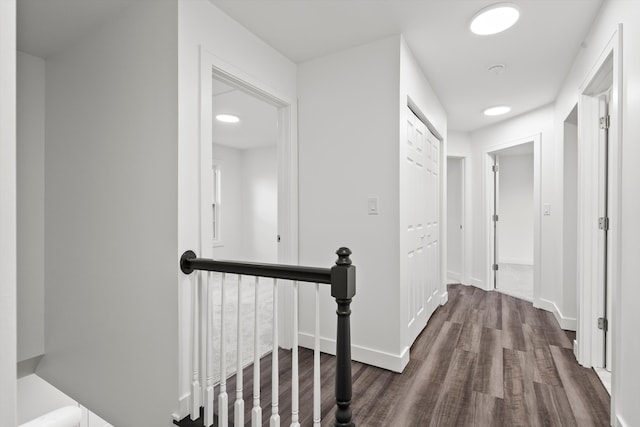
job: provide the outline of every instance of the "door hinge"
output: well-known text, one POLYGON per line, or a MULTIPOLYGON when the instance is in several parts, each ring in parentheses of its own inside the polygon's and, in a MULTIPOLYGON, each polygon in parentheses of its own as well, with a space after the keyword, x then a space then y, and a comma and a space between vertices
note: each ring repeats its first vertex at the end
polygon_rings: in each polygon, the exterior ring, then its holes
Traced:
POLYGON ((499 269, 499 268, 498 264, 492 264, 492 270, 494 271, 498 271, 499 269))
POLYGON ((609 115, 605 115, 607 116, 600 117, 599 122, 600 129, 609 129, 610 125, 610 117, 609 115))
POLYGON ((492 168, 492 172, 494 172, 494 173, 499 171, 499 166, 497 165, 493 165, 492 168))
POLYGON ((598 220, 598 226, 600 230, 609 230, 609 218, 607 217, 600 217, 598 220))
POLYGON ((605 317, 601 317, 599 318, 598 319, 598 329, 604 330, 606 333, 608 330, 608 319, 604 318, 605 317))
POLYGON ((499 220, 499 216, 496 214, 495 213, 492 217, 492 219, 495 223, 496 222, 499 220))

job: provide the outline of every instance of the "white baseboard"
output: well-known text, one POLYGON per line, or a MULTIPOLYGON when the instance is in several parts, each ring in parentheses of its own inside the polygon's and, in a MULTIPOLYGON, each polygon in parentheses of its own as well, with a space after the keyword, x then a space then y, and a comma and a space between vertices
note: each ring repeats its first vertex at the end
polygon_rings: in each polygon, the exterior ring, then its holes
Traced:
POLYGON ((616 423, 616 427, 628 427, 628 425, 623 419, 621 416, 616 414, 616 419, 615 417, 616 423))
POLYGON ((529 265, 533 266, 533 259, 517 258, 502 258, 499 260, 499 264, 510 264, 529 265))
POLYGON ((473 277, 470 277, 470 285, 474 286, 481 289, 485 289, 484 281, 473 277))
POLYGON ((461 283, 461 274, 456 272, 450 271, 448 271, 447 274, 447 279, 448 283, 461 283))
POLYGON ((445 305, 448 301, 448 292, 446 291, 442 293, 440 297, 440 305, 445 305))
POLYGON ((539 298, 537 302, 536 307, 552 312, 563 330, 577 331, 577 319, 575 318, 567 317, 563 315, 554 302, 541 298, 539 298))
POLYGON ((185 393, 179 400, 178 413, 173 413, 172 416, 175 421, 180 421, 190 413, 190 405, 191 393, 185 393))
MULTIPOLYGON (((351 355, 353 360, 385 369, 395 372, 401 373, 409 362, 409 347, 405 347, 401 354, 393 354, 378 350, 352 344, 351 355)), ((320 339, 320 348, 321 352, 335 355, 336 341, 333 339, 322 337, 320 339)), ((299 334, 299 346, 312 349, 314 348, 314 335, 301 332, 299 334)))

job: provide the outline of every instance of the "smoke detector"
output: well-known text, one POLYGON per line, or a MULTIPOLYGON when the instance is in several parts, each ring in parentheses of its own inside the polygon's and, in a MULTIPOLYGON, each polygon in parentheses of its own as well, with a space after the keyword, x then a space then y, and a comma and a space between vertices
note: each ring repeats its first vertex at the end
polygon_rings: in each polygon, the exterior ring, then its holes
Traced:
POLYGON ((487 70, 491 73, 495 75, 501 75, 505 68, 505 65, 501 64, 495 64, 490 66, 489 66, 487 70))

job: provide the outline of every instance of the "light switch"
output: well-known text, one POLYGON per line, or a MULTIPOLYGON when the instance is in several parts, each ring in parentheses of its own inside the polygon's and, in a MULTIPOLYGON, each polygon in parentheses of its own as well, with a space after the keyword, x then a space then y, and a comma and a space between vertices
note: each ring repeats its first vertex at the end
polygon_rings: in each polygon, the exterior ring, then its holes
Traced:
POLYGON ((549 204, 544 204, 543 207, 543 215, 548 216, 552 215, 551 214, 551 205, 549 204))
POLYGON ((378 215, 378 198, 376 197, 369 197, 368 200, 367 207, 368 215, 378 215))

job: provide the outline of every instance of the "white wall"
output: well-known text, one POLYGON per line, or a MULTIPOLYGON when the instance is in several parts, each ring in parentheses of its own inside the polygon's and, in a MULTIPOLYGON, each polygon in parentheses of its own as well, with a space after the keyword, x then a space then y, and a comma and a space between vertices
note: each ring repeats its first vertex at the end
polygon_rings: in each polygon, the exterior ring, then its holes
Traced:
POLYGON ((577 318, 577 258, 578 250, 577 245, 578 223, 578 140, 578 130, 575 124, 564 122, 563 156, 563 247, 562 256, 563 262, 562 271, 563 279, 562 283, 563 293, 562 297, 563 307, 567 316, 577 318))
POLYGON ((488 268, 487 261, 487 228, 484 222, 483 210, 485 206, 483 186, 484 178, 484 152, 487 148, 537 134, 541 134, 541 174, 542 180, 541 203, 551 203, 551 216, 542 216, 541 231, 541 287, 540 298, 557 303, 561 302, 559 247, 557 240, 561 219, 561 207, 554 203, 556 196, 554 141, 554 111, 552 106, 547 106, 534 111, 476 131, 471 134, 472 146, 471 176, 472 209, 472 244, 473 258, 471 264, 470 284, 486 289, 485 277, 488 268))
MULTIPOLYGON (((640 170, 637 166, 637 161, 640 157, 640 147, 637 143, 640 138, 640 97, 637 92, 640 85, 640 57, 636 54, 640 49, 640 3, 621 0, 610 0, 604 4, 585 40, 585 48, 580 51, 560 91, 555 110, 556 123, 562 123, 577 102, 578 89, 619 24, 623 24, 622 110, 621 114, 622 132, 622 169, 614 168, 621 178, 621 222, 618 229, 621 237, 620 284, 620 306, 615 308, 619 329, 615 327, 614 337, 617 357, 614 362, 612 417, 618 425, 634 426, 640 424, 640 412, 637 407, 637 392, 640 381, 640 366, 636 363, 640 358, 640 342, 637 338, 637 326, 640 322, 640 312, 637 308, 637 303, 640 299, 640 289, 637 285, 638 263, 640 256, 640 224, 637 220, 640 216, 640 200, 637 196, 637 184, 640 180, 640 170)), ((559 125, 556 129, 558 138, 562 138, 563 128, 559 125)), ((563 149, 561 143, 557 150, 563 149)))
POLYGON ((499 263, 511 263, 533 265, 533 245, 534 213, 533 180, 534 176, 533 169, 533 154, 515 155, 499 156, 500 169, 499 192, 498 255, 499 263))
POLYGON ((449 129, 447 137, 447 156, 462 157, 467 157, 471 155, 471 137, 469 133, 450 130, 449 129))
POLYGON ((221 213, 220 223, 221 245, 213 248, 213 257, 219 259, 239 260, 243 259, 243 230, 242 226, 243 210, 243 174, 242 151, 221 145, 213 144, 213 160, 218 162, 221 174, 221 213))
MULTIPOLYGON (((440 198, 437 202, 440 211, 439 216, 439 229, 440 263, 438 267, 440 275, 440 282, 438 286, 440 297, 442 303, 447 300, 446 280, 447 264, 447 218, 446 169, 447 137, 448 133, 447 124, 447 114, 439 100, 437 95, 408 46, 403 36, 400 36, 400 79, 399 108, 399 144, 407 140, 406 130, 407 114, 410 114, 407 107, 409 98, 422 115, 421 119, 426 119, 431 132, 441 140, 439 155, 440 173, 439 177, 440 183, 440 198)), ((407 258, 398 249, 397 253, 400 259, 400 281, 402 285, 400 291, 400 322, 406 324, 407 317, 404 311, 409 299, 408 290, 408 268, 405 262, 407 258)), ((408 351, 413 341, 408 328, 403 328, 403 352, 408 351)), ((404 247, 402 239, 407 235, 400 221, 397 225, 400 247, 404 247)), ((399 164, 407 162, 398 156, 397 160, 399 164)), ((404 190, 398 186, 396 191, 400 192, 404 190)), ((399 209, 403 209, 401 203, 399 209)))
POLYGON ((463 188, 462 159, 456 158, 447 158, 447 241, 448 245, 447 252, 447 280, 451 283, 460 283, 463 268, 463 244, 462 239, 464 230, 462 229, 464 216, 463 213, 463 188))
POLYGON ((45 355, 37 371, 40 376, 82 404, 93 409, 114 425, 169 425, 172 412, 177 408, 176 392, 178 388, 177 217, 178 136, 177 1, 135 2, 121 13, 46 61, 45 237, 45 355))
POLYGON ((18 362, 44 354, 44 165, 45 133, 45 60, 25 53, 18 52, 17 63, 17 208, 18 287, 17 292, 18 362))
POLYGON ((277 237, 278 231, 277 225, 278 215, 277 207, 278 199, 278 179, 277 146, 272 146, 247 150, 243 150, 244 190, 241 194, 245 196, 244 209, 245 236, 243 240, 245 247, 245 259, 256 262, 273 263, 278 261, 277 237))
POLYGON ((15 0, 2 0, 0 4, 0 91, 1 95, 0 100, 0 233, 1 237, 0 242, 0 341, 2 345, 0 352, 0 424, 10 426, 16 425, 16 356, 17 352, 16 331, 16 181, 16 9, 15 0))
MULTIPOLYGON (((471 156, 471 136, 468 132, 463 132, 448 130, 447 141, 447 156, 452 156, 465 159, 464 168, 464 181, 465 192, 464 209, 465 211, 463 229, 464 237, 464 254, 465 263, 460 282, 467 285, 471 284, 471 268, 473 259, 476 256, 473 251, 473 223, 474 215, 481 215, 481 206, 473 206, 472 182, 476 177, 473 171, 473 162, 471 156)), ((479 284, 475 283, 476 287, 479 284)))
POLYGON ((225 146, 213 144, 213 156, 218 162, 221 169, 221 229, 222 245, 213 248, 213 257, 219 259, 274 263, 278 261, 277 244, 277 189, 278 172, 277 157, 277 147, 273 146, 254 149, 241 150, 225 146))
MULTIPOLYGON (((334 251, 341 246, 348 246, 353 252, 352 258, 358 272, 357 292, 352 305, 352 330, 353 358, 392 370, 402 370, 408 361, 410 343, 402 325, 405 314, 406 289, 402 286, 400 246, 399 177, 400 170, 399 145, 406 130, 399 123, 406 123, 408 95, 437 132, 446 137, 446 114, 400 35, 393 36, 299 64, 298 80, 300 141, 299 153, 300 177, 300 260, 302 264, 330 266, 335 259, 334 251), (367 215, 367 201, 368 197, 378 197, 379 215, 367 215)), ((335 334, 335 315, 322 319, 321 333, 326 350, 330 350, 335 334)), ((304 288, 301 297, 301 312, 312 312, 312 294, 304 288)), ((322 313, 332 313, 336 304, 323 287, 322 313)), ((312 333, 312 322, 307 318, 300 318, 302 335, 312 333)))
MULTIPOLYGON (((336 260, 335 251, 344 245, 353 251, 352 260, 357 269, 357 290, 352 304, 351 333, 354 359, 376 364, 399 365, 401 360, 400 323, 399 277, 398 196, 399 174, 398 152, 400 56, 400 41, 398 35, 319 58, 300 64, 298 78, 299 122, 299 258, 302 265, 330 267, 336 260), (367 197, 379 197, 379 215, 367 215, 367 197)), ((335 303, 327 286, 322 288, 321 312, 331 314, 322 317, 321 334, 325 340, 335 340, 335 303)), ((313 299, 309 288, 302 288, 300 313, 313 313, 313 299)), ((300 329, 303 334, 313 332, 313 317, 301 317, 300 329)))
MULTIPOLYGON (((246 77, 284 99, 296 100, 296 65, 221 11, 207 0, 178 1, 179 56, 178 63, 179 85, 178 210, 178 255, 190 249, 200 253, 199 198, 200 106, 200 48, 211 53, 241 77, 246 77)), ((181 275, 178 280, 180 309, 180 382, 179 393, 181 405, 179 414, 186 415, 188 403, 191 371, 190 344, 190 309, 192 277, 181 275)), ((293 137, 295 143, 297 117, 294 105, 291 119, 294 124, 293 137)))

